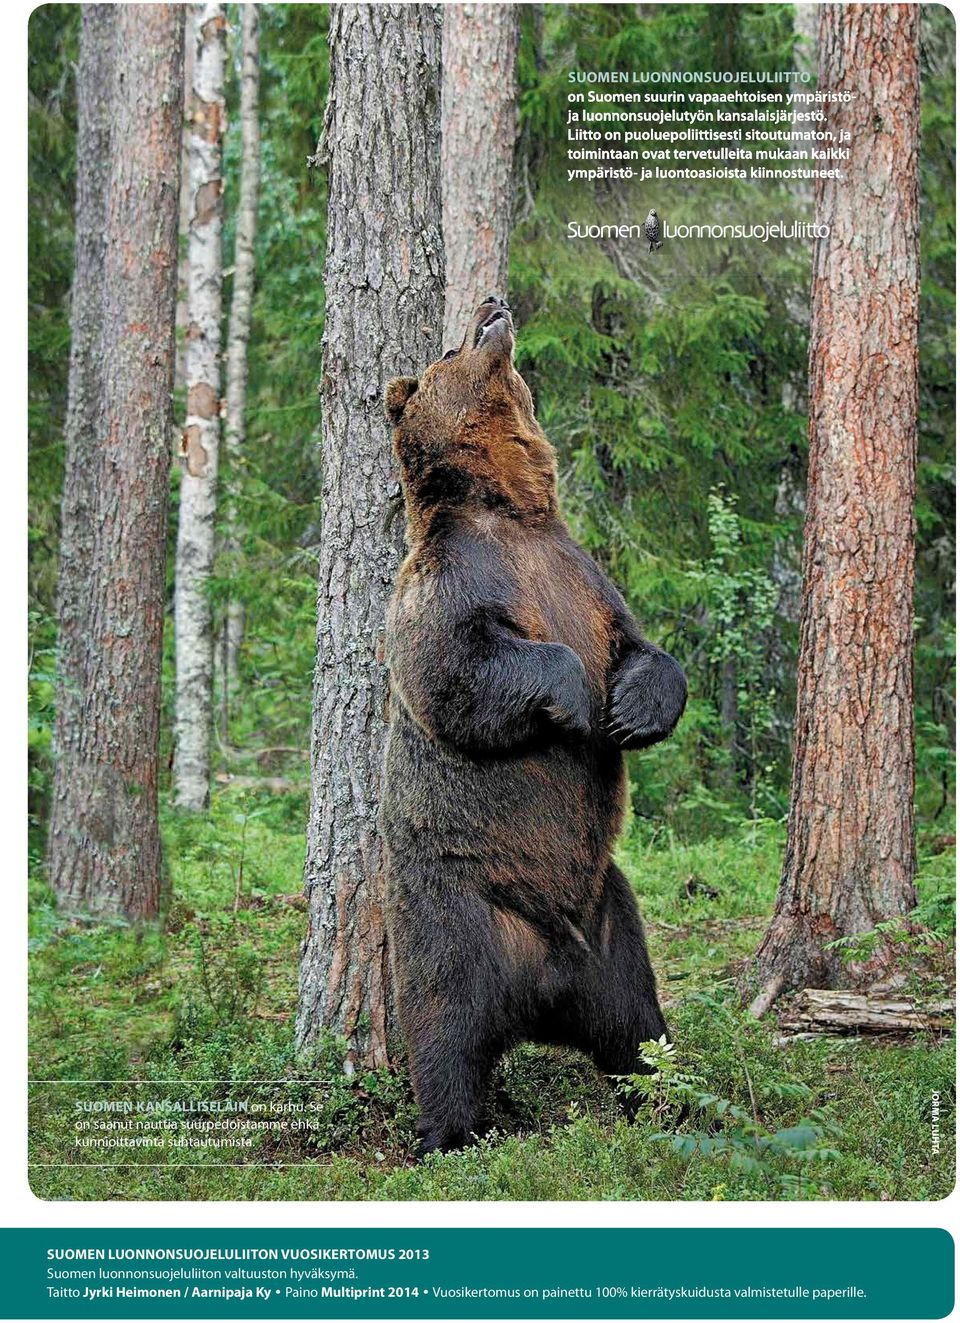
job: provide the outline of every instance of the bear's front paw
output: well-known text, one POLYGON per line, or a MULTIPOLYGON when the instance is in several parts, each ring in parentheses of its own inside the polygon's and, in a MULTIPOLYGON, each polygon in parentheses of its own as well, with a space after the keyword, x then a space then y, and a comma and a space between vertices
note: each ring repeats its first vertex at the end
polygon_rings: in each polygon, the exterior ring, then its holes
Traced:
POLYGON ((665 652, 653 648, 632 655, 619 670, 612 683, 608 701, 606 727, 609 736, 624 748, 641 749, 663 740, 673 731, 683 712, 687 697, 687 687, 684 673, 675 659, 665 652))
POLYGON ((590 736, 592 703, 588 678, 582 660, 572 649, 562 644, 543 644, 546 661, 545 692, 541 708, 553 723, 578 736, 585 737, 590 736))

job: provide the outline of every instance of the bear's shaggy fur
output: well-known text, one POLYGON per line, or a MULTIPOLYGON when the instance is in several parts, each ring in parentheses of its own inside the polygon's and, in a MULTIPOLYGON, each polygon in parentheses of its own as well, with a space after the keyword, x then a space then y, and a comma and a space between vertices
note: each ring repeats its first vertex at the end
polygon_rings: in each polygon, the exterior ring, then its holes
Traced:
POLYGON ((388 869, 389 919, 399 1011, 421 1118, 422 1150, 458 1148, 476 1131, 491 1071, 504 1051, 521 1040, 573 1046, 591 1054, 602 1071, 621 1074, 637 1069, 637 1044, 666 1032, 634 896, 610 854, 625 808, 624 748, 643 748, 665 738, 679 721, 687 686, 678 663, 644 639, 616 589, 571 538, 558 512, 555 455, 535 419, 530 391, 513 366, 514 328, 506 303, 491 297, 473 315, 462 345, 416 378, 393 380, 385 395, 406 501, 409 553, 400 571, 388 618, 387 653, 391 679, 391 712, 382 818, 388 869))

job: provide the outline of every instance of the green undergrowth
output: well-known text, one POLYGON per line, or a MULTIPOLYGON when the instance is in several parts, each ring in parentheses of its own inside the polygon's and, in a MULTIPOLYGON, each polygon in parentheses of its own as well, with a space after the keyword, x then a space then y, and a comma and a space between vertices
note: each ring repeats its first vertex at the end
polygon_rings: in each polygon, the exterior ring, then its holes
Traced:
MULTIPOLYGON (((780 825, 751 823, 691 845, 632 822, 619 857, 640 898, 674 1043, 645 1045, 652 1074, 619 1085, 641 1093, 635 1120, 626 1120, 611 1086, 578 1054, 523 1045, 503 1061, 490 1102, 491 1132, 469 1151, 412 1162, 417 1112, 403 1073, 343 1074, 338 1043, 326 1042, 311 1061, 297 1060, 292 1047, 298 953, 305 921, 300 889, 305 805, 298 796, 258 799, 224 791, 205 818, 167 817, 164 826, 172 896, 166 931, 137 932, 122 925, 68 923, 57 917, 43 883, 33 882, 31 900, 31 1187, 47 1199, 621 1200, 626 1199, 934 1199, 952 1189, 953 1041, 926 1034, 895 1042, 841 1039, 783 1040, 772 1016, 758 1024, 741 1013, 737 982, 742 963, 755 947, 773 903, 783 845, 780 825), (86 1150, 77 1146, 78 1102, 100 1099, 210 1099, 223 1115, 250 1102, 272 1106, 271 1117, 244 1151, 170 1145, 161 1166, 146 1148, 86 1150), (933 1152, 930 1102, 940 1094, 940 1153, 933 1152)), ((921 842, 920 919, 925 942, 943 946, 952 928, 953 840, 943 832, 921 842)), ((196 1133, 176 1111, 165 1125, 178 1140, 196 1133)), ((911 985, 918 996, 944 991, 935 973, 911 985)))

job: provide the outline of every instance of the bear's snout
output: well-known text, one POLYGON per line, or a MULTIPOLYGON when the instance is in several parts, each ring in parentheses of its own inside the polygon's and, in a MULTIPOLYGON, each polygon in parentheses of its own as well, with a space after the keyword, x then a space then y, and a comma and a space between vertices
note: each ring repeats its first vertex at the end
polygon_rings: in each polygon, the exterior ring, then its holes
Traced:
POLYGON ((497 343, 501 345, 505 344, 512 349, 514 328, 511 311, 507 302, 498 296, 490 295, 481 304, 472 318, 473 336, 468 342, 475 349, 485 345, 497 343))

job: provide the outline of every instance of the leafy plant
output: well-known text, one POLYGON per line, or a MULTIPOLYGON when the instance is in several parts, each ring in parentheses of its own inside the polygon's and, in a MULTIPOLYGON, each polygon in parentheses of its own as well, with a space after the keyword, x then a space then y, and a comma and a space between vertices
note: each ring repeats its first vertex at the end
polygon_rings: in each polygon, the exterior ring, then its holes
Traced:
MULTIPOLYGON (((772 1129, 763 1124, 751 1088, 751 1110, 706 1088, 703 1076, 681 1066, 674 1045, 664 1037, 640 1044, 639 1053, 648 1072, 622 1076, 620 1088, 631 1098, 646 1101, 655 1117, 662 1118, 677 1110, 698 1112, 708 1127, 654 1135, 652 1140, 667 1143, 685 1162, 699 1156, 727 1159, 733 1171, 770 1181, 799 1193, 813 1183, 801 1179, 800 1165, 831 1162, 841 1156, 833 1143, 843 1134, 841 1128, 825 1109, 815 1108, 791 1126, 772 1129)), ((771 1097, 807 1102, 812 1094, 807 1086, 793 1080, 772 1088, 771 1097)))

